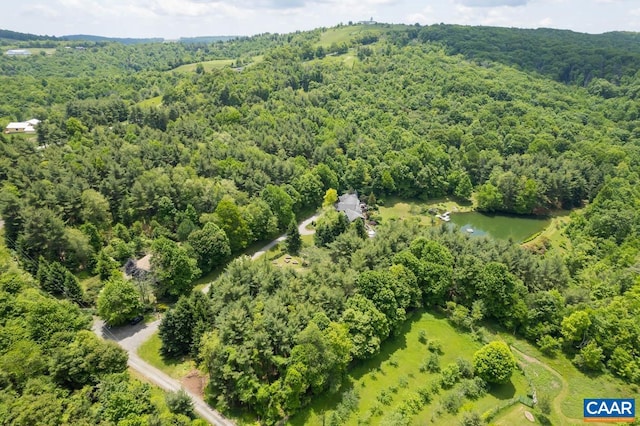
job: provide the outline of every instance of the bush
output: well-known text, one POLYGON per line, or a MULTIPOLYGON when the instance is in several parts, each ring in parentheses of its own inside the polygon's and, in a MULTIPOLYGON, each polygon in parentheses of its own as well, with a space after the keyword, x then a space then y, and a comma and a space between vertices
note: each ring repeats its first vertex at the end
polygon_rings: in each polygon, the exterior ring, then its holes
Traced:
POLYGON ((545 396, 541 396, 538 400, 538 407, 540 411, 544 414, 549 415, 551 411, 551 405, 550 400, 548 396, 544 395, 545 396))
POLYGON ((429 357, 424 360, 420 367, 421 372, 427 372, 435 373, 440 371, 439 357, 436 353, 432 353, 429 357))
POLYGON ((398 385, 401 388, 407 388, 409 383, 408 382, 408 378, 405 376, 403 376, 399 378, 398 385))
POLYGON ((468 360, 460 357, 456 359, 456 363, 459 369, 461 377, 466 378, 472 378, 474 373, 473 368, 473 364, 468 360))
POLYGON ((561 342, 560 340, 548 335, 544 335, 536 342, 542 353, 546 355, 551 357, 555 357, 559 351, 561 347, 561 342))
POLYGON ((441 378, 442 382, 442 386, 444 389, 448 389, 454 386, 458 381, 460 377, 460 371, 456 363, 451 363, 445 367, 442 371, 442 376, 441 378))
POLYGON ((442 354, 442 345, 439 339, 430 339, 427 346, 430 352, 438 354, 442 354))
POLYGON ((422 344, 427 344, 428 338, 427 340, 427 335, 426 330, 420 330, 418 338, 418 341, 422 344))
POLYGON ((470 412, 468 411, 464 413, 460 422, 460 426, 482 426, 484 423, 481 418, 479 414, 476 412, 470 412))
POLYGON ((421 386, 423 387, 418 388, 417 392, 423 402, 423 404, 426 404, 430 402, 432 398, 432 393, 431 389, 427 386, 421 386))
POLYGON ((392 401, 392 397, 389 392, 385 389, 384 389, 380 391, 380 392, 376 397, 377 401, 385 405, 390 405, 392 401))
POLYGON ((462 396, 455 392, 444 397, 442 403, 444 408, 448 413, 452 414, 456 414, 459 410, 462 404, 463 400, 462 396))
POLYGON ((485 382, 481 378, 477 377, 476 378, 463 380, 461 384, 461 391, 468 399, 472 400, 476 400, 484 396, 487 391, 487 387, 485 382))

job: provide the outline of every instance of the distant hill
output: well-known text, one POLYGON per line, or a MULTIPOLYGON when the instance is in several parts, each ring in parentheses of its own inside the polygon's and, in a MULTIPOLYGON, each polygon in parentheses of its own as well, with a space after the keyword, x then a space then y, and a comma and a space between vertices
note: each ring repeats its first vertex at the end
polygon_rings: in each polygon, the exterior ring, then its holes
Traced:
POLYGON ((56 40, 60 40, 60 38, 44 35, 44 36, 27 33, 24 33, 7 30, 0 29, 0 39, 14 40, 19 41, 33 41, 56 40))
POLYGON ((178 41, 182 43, 206 43, 223 42, 240 38, 240 36, 200 36, 196 37, 181 37, 178 41))
POLYGON ((603 78, 613 82, 619 82, 621 78, 636 75, 640 61, 640 33, 626 32, 613 32, 601 34, 589 34, 570 31, 544 28, 538 29, 525 29, 494 27, 447 25, 440 24, 424 27, 420 30, 419 38, 423 41, 437 41, 445 45, 449 54, 461 54, 471 59, 479 61, 487 60, 504 63, 528 71, 534 71, 564 83, 586 85, 594 78, 603 78))
POLYGON ((116 42, 128 45, 134 44, 162 42, 165 40, 162 38, 129 38, 107 37, 92 35, 78 34, 73 35, 66 35, 62 37, 62 39, 72 41, 104 42, 116 42))

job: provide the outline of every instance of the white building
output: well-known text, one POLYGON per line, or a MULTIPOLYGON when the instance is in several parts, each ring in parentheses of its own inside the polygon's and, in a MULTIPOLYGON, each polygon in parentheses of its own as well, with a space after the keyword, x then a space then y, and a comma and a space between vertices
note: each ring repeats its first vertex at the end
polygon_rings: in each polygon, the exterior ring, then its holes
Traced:
POLYGON ((40 122, 40 120, 34 118, 24 122, 12 122, 7 125, 4 132, 8 134, 19 133, 33 134, 37 132, 35 128, 40 122))
POLYGON ((13 56, 24 56, 31 55, 31 53, 29 50, 23 49, 11 49, 6 52, 6 55, 13 56))

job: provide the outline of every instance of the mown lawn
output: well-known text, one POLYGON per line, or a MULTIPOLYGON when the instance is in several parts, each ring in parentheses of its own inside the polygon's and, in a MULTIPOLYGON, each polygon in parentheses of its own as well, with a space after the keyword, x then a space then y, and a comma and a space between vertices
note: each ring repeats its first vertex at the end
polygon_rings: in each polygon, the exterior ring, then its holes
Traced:
MULTIPOLYGON (((474 341, 469 334, 458 333, 444 318, 426 312, 417 312, 402 328, 397 337, 391 338, 384 344, 379 355, 362 363, 351 370, 339 392, 322 394, 308 407, 289 420, 290 425, 321 425, 329 420, 341 400, 344 391, 355 390, 359 397, 357 411, 351 414, 345 424, 350 425, 369 424, 373 425, 388 423, 392 414, 411 396, 420 388, 440 379, 440 373, 420 372, 420 366, 429 355, 428 344, 423 343, 420 338, 420 331, 425 329, 427 341, 438 340, 442 345, 442 352, 439 365, 443 368, 461 358, 471 361, 474 352, 482 346, 479 342, 474 341)), ((474 411, 480 414, 519 395, 525 395, 528 387, 525 377, 516 371, 510 383, 493 388, 483 397, 475 401, 464 400, 458 414, 449 414, 443 408, 442 401, 457 390, 457 386, 450 390, 442 390, 439 395, 434 395, 433 400, 412 418, 414 424, 456 424, 463 411, 474 411)))
MULTIPOLYGON (((561 388, 558 393, 562 392, 556 404, 562 412, 558 413, 553 406, 551 419, 553 424, 571 424, 582 421, 583 411, 583 398, 627 398, 632 397, 640 392, 637 386, 627 384, 609 375, 602 374, 596 375, 587 375, 577 369, 565 355, 560 354, 553 358, 546 357, 533 346, 524 340, 512 340, 512 346, 530 356, 535 358, 545 365, 561 375, 567 390, 563 392, 561 388), (554 418, 558 421, 553 422, 554 418)), ((549 380, 549 375, 545 373, 538 379, 534 378, 533 383, 541 396, 546 392, 549 393, 551 398, 558 394, 555 391, 557 379, 552 374, 553 379, 549 380)), ((532 368, 529 364, 527 369, 532 368)))
POLYGON ((185 377, 190 372, 196 368, 195 362, 187 357, 183 359, 166 359, 160 354, 161 341, 157 332, 153 336, 141 345, 137 352, 140 357, 147 362, 165 373, 171 377, 179 380, 185 377))

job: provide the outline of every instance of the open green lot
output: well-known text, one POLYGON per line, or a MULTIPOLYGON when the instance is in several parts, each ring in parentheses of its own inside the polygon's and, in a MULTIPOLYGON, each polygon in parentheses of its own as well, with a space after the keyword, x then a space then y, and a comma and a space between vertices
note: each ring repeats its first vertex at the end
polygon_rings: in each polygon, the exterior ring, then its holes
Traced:
MULTIPOLYGON (((421 370, 421 366, 430 355, 428 348, 428 341, 439 341, 442 345, 442 352, 439 365, 443 368, 461 358, 471 361, 475 351, 483 345, 473 340, 469 334, 460 333, 453 328, 446 319, 428 312, 417 311, 406 323, 397 336, 391 338, 382 346, 380 354, 362 363, 351 370, 339 392, 324 394, 317 398, 313 403, 290 420, 290 425, 321 425, 329 420, 342 398, 343 392, 353 390, 358 393, 359 399, 356 411, 351 414, 345 424, 349 425, 370 424, 389 424, 390 416, 408 399, 416 395, 417 390, 440 380, 440 374, 421 370), (422 329, 426 332, 427 344, 420 338, 422 329)), ((494 387, 483 397, 474 401, 465 399, 457 414, 448 413, 444 407, 444 401, 458 391, 457 385, 450 389, 442 390, 420 411, 412 417, 413 424, 458 424, 457 418, 465 411, 474 411, 481 414, 520 395, 526 395, 528 384, 526 378, 516 370, 510 383, 494 387)))

